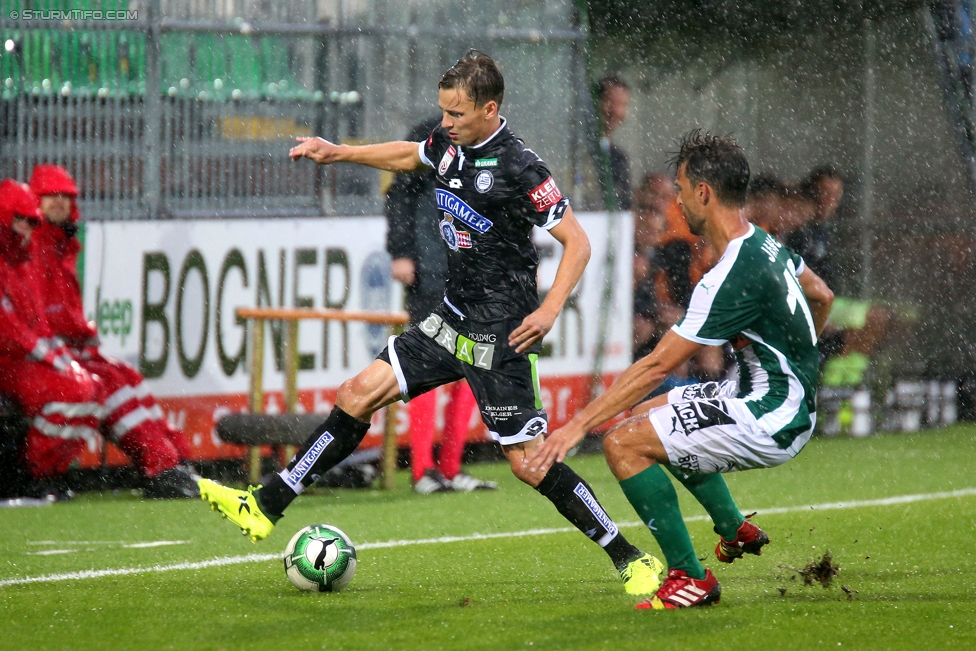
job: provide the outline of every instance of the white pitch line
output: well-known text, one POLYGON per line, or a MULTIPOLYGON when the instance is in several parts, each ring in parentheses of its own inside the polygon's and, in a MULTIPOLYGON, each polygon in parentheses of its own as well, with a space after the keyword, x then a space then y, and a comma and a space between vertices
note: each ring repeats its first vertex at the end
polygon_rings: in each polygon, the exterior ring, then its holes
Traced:
POLYGON ((101 545, 117 545, 126 548, 146 548, 162 546, 186 544, 192 542, 186 540, 170 541, 166 540, 142 542, 112 541, 65 541, 44 540, 40 541, 27 541, 26 544, 39 546, 44 545, 69 545, 78 546, 101 545))
POLYGON ((197 562, 189 562, 160 566, 98 570, 92 570, 19 579, 9 579, 0 581, 0 587, 14 585, 98 578, 110 576, 122 576, 156 572, 191 570, 254 562, 262 562, 281 558, 279 554, 255 554, 244 556, 219 558, 207 561, 197 562))
MULTIPOLYGON (((206 561, 181 563, 148 567, 95 570, 21 578, 0 580, 0 587, 19 585, 99 578, 111 576, 123 576, 157 572, 193 570, 257 562, 280 560, 281 555, 277 553, 216 558, 206 561)), ((767 515, 824 510, 839 510, 880 506, 888 506, 934 500, 976 496, 976 487, 951 491, 898 496, 871 500, 843 501, 790 507, 774 507, 759 510, 763 515, 767 515)), ((571 527, 562 527, 487 534, 475 534, 464 536, 448 536, 435 538, 364 543, 355 546, 360 550, 400 547, 544 535, 577 531, 571 527)), ((707 516, 685 517, 686 523, 707 520, 707 516)), ((644 524, 636 522, 628 522, 617 525, 623 527, 640 527, 644 524)))
POLYGON ((27 545, 122 545, 126 543, 122 541, 66 541, 44 540, 42 541, 27 541, 27 545))

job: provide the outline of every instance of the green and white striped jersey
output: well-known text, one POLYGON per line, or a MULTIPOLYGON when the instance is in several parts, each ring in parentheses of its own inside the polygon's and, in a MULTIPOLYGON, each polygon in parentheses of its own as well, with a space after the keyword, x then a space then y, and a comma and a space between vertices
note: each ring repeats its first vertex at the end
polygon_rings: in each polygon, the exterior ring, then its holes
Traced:
POLYGON ((790 447, 796 437, 810 430, 814 424, 819 360, 816 331, 811 311, 797 279, 805 267, 802 258, 782 246, 774 237, 751 224, 748 233, 731 241, 723 256, 695 287, 686 316, 672 328, 679 336, 704 345, 721 345, 730 341, 736 351, 739 376, 737 397, 742 399, 763 429, 784 449, 790 447))

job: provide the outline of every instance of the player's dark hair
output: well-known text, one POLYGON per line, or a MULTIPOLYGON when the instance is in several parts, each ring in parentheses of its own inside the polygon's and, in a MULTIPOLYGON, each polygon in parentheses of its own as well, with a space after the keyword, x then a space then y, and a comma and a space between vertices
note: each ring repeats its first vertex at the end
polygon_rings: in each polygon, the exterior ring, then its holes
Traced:
POLYGON ((811 171, 808 177, 808 182, 816 182, 829 178, 833 179, 844 180, 843 176, 838 169, 831 165, 823 165, 815 168, 811 171))
POLYGON ((747 194, 748 198, 760 198, 773 195, 783 197, 787 195, 789 190, 785 183, 773 175, 767 174, 760 174, 750 181, 747 194))
POLYGON ((473 101, 476 107, 485 105, 488 101, 494 101, 501 107, 504 95, 504 82, 502 74, 493 59, 490 56, 472 48, 448 70, 444 74, 438 84, 438 89, 445 89, 464 90, 473 101))
POLYGON ((835 179, 845 183, 845 179, 838 169, 831 165, 823 165, 817 167, 812 170, 807 178, 801 183, 800 190, 805 196, 814 201, 820 201, 820 182, 829 179, 835 179))
POLYGON ((669 162, 677 171, 685 164, 685 174, 692 183, 705 182, 713 188, 719 201, 727 206, 742 207, 745 203, 750 175, 748 162, 742 149, 730 136, 721 137, 700 129, 696 129, 684 135, 679 142, 679 149, 669 162))
POLYGON ((623 79, 615 75, 606 75, 597 82, 596 89, 597 97, 601 99, 613 88, 621 88, 629 92, 631 90, 629 84, 623 79))

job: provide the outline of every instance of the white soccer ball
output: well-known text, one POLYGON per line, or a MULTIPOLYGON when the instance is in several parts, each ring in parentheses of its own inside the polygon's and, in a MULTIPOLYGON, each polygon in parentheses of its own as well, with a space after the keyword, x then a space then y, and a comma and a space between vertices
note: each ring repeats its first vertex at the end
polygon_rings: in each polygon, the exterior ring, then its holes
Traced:
POLYGON ((298 590, 320 592, 339 592, 352 580, 356 572, 357 560, 355 548, 346 534, 336 527, 329 525, 320 524, 308 526, 297 532, 288 543, 283 557, 286 576, 298 590))

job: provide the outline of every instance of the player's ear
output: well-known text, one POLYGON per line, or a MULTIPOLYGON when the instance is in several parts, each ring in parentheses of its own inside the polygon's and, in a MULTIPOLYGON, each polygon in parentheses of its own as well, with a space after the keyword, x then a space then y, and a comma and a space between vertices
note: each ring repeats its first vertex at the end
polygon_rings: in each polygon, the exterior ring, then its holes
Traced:
POLYGON ((706 183, 702 182, 698 184, 698 198, 701 205, 706 206, 710 201, 712 197, 712 188, 706 183))
POLYGON ((498 113, 499 109, 498 104, 493 100, 489 100, 484 106, 484 116, 486 120, 490 120, 494 118, 498 113))

